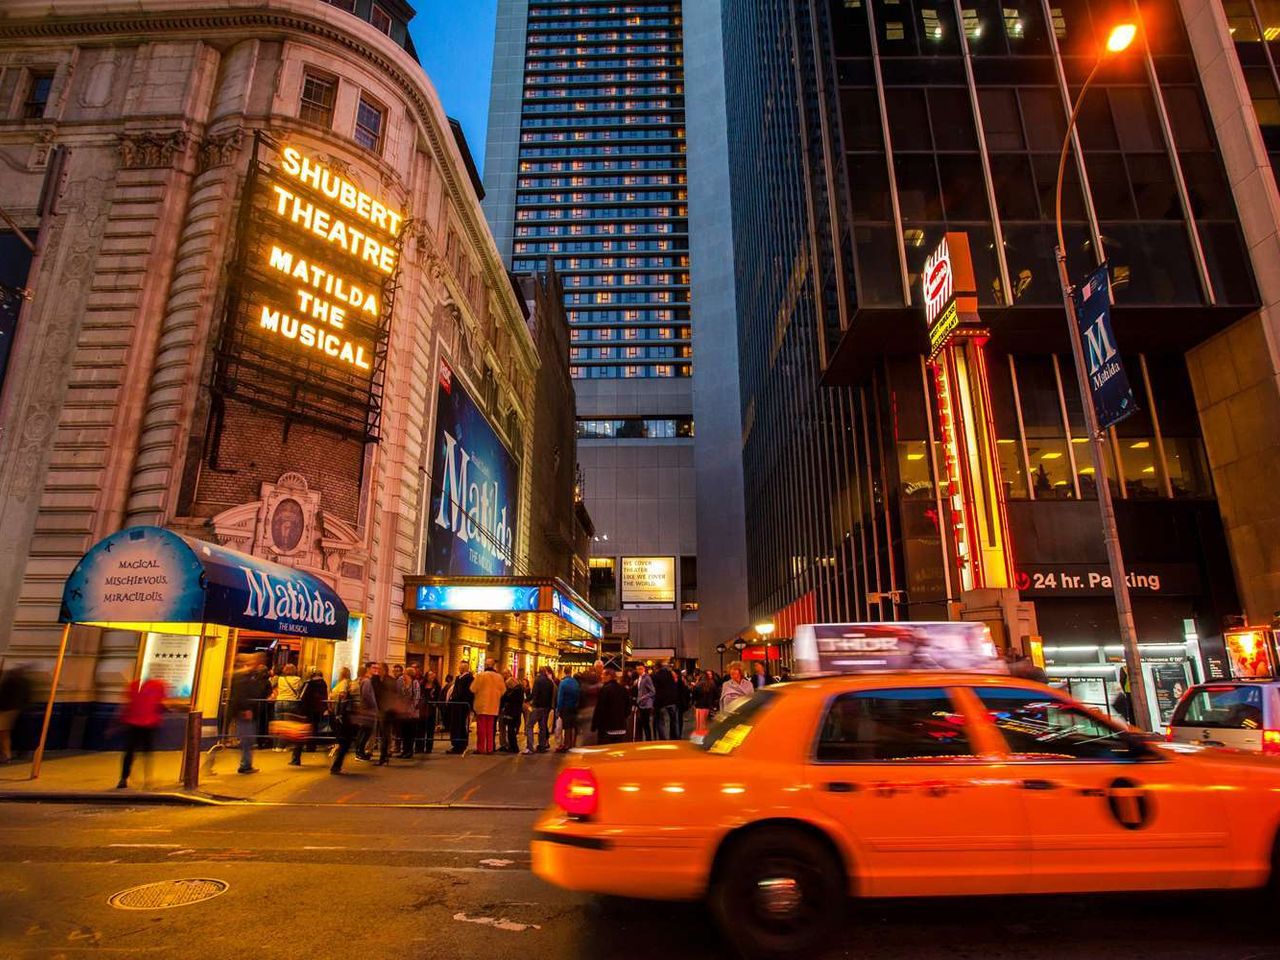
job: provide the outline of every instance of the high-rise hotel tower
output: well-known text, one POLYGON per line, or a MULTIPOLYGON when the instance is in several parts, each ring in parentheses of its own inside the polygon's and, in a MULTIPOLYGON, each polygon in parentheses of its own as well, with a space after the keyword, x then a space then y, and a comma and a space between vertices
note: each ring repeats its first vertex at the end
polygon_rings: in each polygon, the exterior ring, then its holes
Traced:
POLYGON ((622 3, 605 0, 503 0, 499 4, 485 180, 485 207, 500 250, 516 274, 543 270, 551 260, 564 282, 578 410, 578 454, 584 474, 585 497, 596 527, 592 564, 592 602, 641 648, 678 656, 697 656, 698 580, 694 442, 693 323, 691 315, 684 58, 681 0, 622 3))

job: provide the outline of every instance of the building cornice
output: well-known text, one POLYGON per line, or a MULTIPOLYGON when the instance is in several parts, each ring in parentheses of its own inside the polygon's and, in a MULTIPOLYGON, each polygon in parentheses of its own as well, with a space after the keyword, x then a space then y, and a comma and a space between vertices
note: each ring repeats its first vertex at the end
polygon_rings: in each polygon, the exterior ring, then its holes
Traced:
POLYGON ((156 34, 184 34, 208 42, 212 34, 245 32, 247 38, 261 39, 271 34, 311 36, 345 48, 396 84, 415 113, 456 207, 470 243, 482 256, 485 276, 493 295, 501 302, 508 331, 519 346, 527 369, 536 369, 539 358, 507 276, 443 112, 433 94, 424 87, 425 74, 409 54, 371 26, 345 12, 315 0, 262 0, 253 7, 235 6, 219 9, 190 0, 177 0, 154 12, 139 11, 136 4, 57 2, 25 3, 19 0, 0 16, 0 45, 17 41, 51 41, 156 34), (186 3, 193 5, 191 10, 180 9, 186 3))

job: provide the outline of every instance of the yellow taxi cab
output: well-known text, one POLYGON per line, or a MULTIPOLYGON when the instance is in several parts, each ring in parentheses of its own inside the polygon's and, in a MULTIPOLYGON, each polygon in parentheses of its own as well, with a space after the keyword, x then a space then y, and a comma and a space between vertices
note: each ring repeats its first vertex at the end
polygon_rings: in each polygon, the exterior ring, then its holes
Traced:
POLYGON ((696 742, 633 743, 580 749, 569 757, 555 784, 555 802, 536 822, 531 847, 534 874, 567 889, 627 897, 708 901, 723 930, 747 955, 797 954, 822 942, 841 915, 844 898, 1259 887, 1269 882, 1277 863, 1280 816, 1280 764, 1271 758, 1148 740, 1039 683, 1003 675, 934 670, 819 677, 766 687, 723 716, 696 742))

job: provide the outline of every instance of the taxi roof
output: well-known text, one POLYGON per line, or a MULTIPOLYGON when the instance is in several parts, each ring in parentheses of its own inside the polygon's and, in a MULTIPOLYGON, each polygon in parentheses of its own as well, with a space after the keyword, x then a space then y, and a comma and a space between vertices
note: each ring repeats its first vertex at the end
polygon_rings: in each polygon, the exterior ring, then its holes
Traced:
POLYGON ((771 685, 765 689, 781 691, 791 689, 827 690, 833 687, 882 689, 902 687, 993 686, 1019 686, 1048 690, 1053 689, 1036 681, 1007 674, 989 673, 973 671, 932 671, 892 671, 853 673, 827 673, 796 676, 777 684, 771 685))

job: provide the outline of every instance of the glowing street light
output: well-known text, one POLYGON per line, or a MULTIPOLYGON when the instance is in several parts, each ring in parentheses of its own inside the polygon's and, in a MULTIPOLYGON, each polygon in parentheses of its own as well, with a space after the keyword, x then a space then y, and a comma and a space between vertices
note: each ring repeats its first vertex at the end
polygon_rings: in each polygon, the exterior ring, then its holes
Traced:
POLYGON ((1106 44, 1107 51, 1111 53, 1119 53, 1127 49, 1134 39, 1137 32, 1137 26, 1133 23, 1122 23, 1115 26, 1108 37, 1106 44))
POLYGON ((1129 684, 1129 703, 1135 726, 1149 730, 1151 722, 1132 607, 1109 482, 1103 474, 1105 461, 1104 432, 1099 423, 1086 373, 1083 349, 1066 261, 1062 207, 1062 197, 1066 163, 1075 129, 1085 97, 1104 63, 1130 46, 1137 34, 1137 24, 1124 22, 1113 27, 1073 106, 1061 151, 1056 189, 1055 216, 1058 245, 1056 255, 1078 385, 1097 476, 1096 486, 1104 540, 1114 592, 1120 636, 1123 646, 1129 684))

